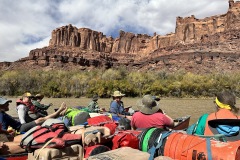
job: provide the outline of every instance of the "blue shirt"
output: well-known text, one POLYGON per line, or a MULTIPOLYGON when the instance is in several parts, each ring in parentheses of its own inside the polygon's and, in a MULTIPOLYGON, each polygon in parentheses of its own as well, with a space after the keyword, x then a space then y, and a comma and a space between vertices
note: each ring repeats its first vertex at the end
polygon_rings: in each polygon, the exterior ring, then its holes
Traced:
POLYGON ((21 123, 17 121, 12 117, 4 112, 0 112, 0 122, 2 125, 2 130, 7 130, 9 126, 16 130, 19 130, 20 126, 21 128, 21 123))
POLYGON ((110 112, 116 114, 123 114, 124 116, 124 108, 122 100, 120 104, 115 101, 112 101, 110 105, 110 112))

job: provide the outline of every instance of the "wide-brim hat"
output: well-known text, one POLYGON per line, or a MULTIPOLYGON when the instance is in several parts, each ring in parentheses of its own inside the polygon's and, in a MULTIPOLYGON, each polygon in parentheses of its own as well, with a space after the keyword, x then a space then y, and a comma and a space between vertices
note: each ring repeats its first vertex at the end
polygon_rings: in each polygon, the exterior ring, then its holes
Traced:
POLYGON ((45 96, 41 94, 38 94, 34 96, 36 97, 34 98, 38 98, 43 99, 44 97, 45 96))
POLYGON ((13 101, 11 100, 7 100, 6 98, 0 97, 0 105, 3 105, 7 103, 7 102, 11 103, 13 101))
POLYGON ((122 97, 126 95, 124 94, 119 91, 114 91, 114 94, 113 92, 112 97, 122 97))
POLYGON ((94 95, 92 99, 93 101, 97 101, 99 97, 98 95, 94 95))
POLYGON ((153 114, 157 112, 160 108, 158 104, 153 98, 151 95, 146 95, 141 99, 143 100, 138 101, 137 106, 140 112, 144 113, 145 114, 153 114))
POLYGON ((153 96, 152 98, 156 101, 160 101, 160 97, 158 96, 153 96))

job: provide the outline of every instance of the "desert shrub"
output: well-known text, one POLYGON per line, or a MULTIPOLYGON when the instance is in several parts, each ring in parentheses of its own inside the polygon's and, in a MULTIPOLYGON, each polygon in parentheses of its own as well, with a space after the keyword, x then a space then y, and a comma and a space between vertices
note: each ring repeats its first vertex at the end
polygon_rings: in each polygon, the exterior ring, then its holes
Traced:
POLYGON ((238 96, 240 96, 240 73, 227 73, 197 74, 181 71, 174 73, 169 73, 165 71, 151 72, 128 71, 126 68, 121 67, 118 69, 113 69, 103 70, 97 69, 90 71, 76 71, 53 70, 49 71, 39 70, 25 70, 5 71, 1 71, 0 78, 0 95, 17 96, 21 95, 25 92, 28 91, 34 94, 41 93, 48 97, 78 97, 83 96, 90 97, 94 94, 97 94, 101 97, 110 97, 114 90, 120 90, 128 96, 131 97, 140 97, 145 94, 149 94, 162 96, 181 97, 210 97, 215 95, 219 91, 225 89, 229 89, 238 96))

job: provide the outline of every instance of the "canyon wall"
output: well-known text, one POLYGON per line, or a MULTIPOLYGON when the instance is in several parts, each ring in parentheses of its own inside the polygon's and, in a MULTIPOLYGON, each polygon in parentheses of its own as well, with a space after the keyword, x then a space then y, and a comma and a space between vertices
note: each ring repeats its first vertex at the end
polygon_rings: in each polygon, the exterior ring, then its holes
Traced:
POLYGON ((67 69, 92 69, 97 67, 110 68, 116 68, 120 66, 127 66, 128 69, 143 70, 164 70, 173 72, 182 69, 192 72, 203 73, 207 73, 217 71, 224 71, 229 72, 240 70, 240 49, 239 45, 240 39, 240 1, 229 0, 229 8, 227 13, 204 18, 205 19, 198 19, 193 15, 189 17, 177 17, 175 33, 170 33, 163 36, 156 33, 152 36, 144 34, 136 34, 128 32, 119 31, 119 38, 108 37, 101 32, 96 31, 86 28, 78 28, 70 24, 56 29, 52 31, 51 38, 48 46, 43 48, 31 50, 28 57, 23 58, 13 63, 5 62, 0 63, 0 69, 13 69, 20 66, 27 66, 33 69, 41 68, 54 69, 62 68, 67 69))

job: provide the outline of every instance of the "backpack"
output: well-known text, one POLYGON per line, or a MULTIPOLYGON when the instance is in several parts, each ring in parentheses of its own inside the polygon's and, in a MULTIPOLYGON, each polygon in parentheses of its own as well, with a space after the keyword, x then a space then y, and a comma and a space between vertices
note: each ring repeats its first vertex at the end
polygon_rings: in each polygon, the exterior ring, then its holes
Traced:
POLYGON ((90 116, 88 112, 74 108, 70 108, 66 111, 65 116, 66 117, 71 120, 72 126, 84 124, 86 121, 87 123, 87 119, 91 117, 90 116))

